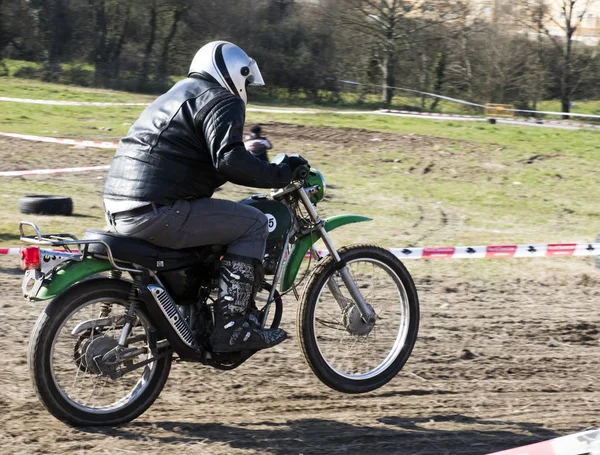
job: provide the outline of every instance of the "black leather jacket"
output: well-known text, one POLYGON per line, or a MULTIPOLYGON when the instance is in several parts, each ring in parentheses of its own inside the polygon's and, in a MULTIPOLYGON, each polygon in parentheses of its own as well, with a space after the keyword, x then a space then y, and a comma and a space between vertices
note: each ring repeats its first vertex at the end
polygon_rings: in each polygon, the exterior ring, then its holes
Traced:
POLYGON ((214 81, 194 76, 180 81, 166 93, 155 100, 142 114, 119 144, 104 187, 104 197, 117 200, 132 200, 147 201, 167 205, 176 200, 210 197, 216 188, 228 181, 242 185, 261 188, 277 188, 285 186, 291 181, 292 171, 287 164, 275 165, 258 160, 244 148, 243 129, 245 118, 245 103, 214 81))

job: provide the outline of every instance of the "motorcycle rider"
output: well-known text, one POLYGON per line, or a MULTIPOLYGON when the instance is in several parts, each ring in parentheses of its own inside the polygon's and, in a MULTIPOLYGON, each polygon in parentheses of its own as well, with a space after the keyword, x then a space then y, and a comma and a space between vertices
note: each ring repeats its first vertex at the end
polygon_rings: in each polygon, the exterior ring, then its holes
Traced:
POLYGON ((287 335, 282 329, 261 329, 259 322, 250 310, 258 287, 262 279, 261 269, 268 232, 266 216, 254 207, 212 197, 214 190, 228 181, 241 185, 263 188, 278 188, 286 186, 301 172, 307 169, 307 161, 298 156, 291 156, 286 162, 276 165, 257 159, 244 148, 243 133, 248 85, 265 85, 257 63, 236 45, 225 41, 213 41, 200 48, 193 59, 187 77, 177 83, 148 107, 120 141, 104 187, 105 210, 111 231, 145 240, 159 246, 177 249, 206 245, 227 245, 227 251, 221 262, 220 288, 214 308, 215 324, 211 335, 212 351, 217 352, 232 352, 269 348, 283 341, 287 335))

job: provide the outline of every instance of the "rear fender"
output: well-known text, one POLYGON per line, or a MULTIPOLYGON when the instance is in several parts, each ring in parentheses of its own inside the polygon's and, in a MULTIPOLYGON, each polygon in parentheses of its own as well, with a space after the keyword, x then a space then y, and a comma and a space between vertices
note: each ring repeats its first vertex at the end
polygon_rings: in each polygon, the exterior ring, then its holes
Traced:
POLYGON ((33 300, 39 301, 50 299, 55 297, 78 282, 84 279, 102 272, 108 271, 114 269, 108 260, 103 260, 91 257, 88 257, 81 261, 72 261, 67 263, 57 271, 52 274, 50 278, 45 280, 42 286, 33 300))
MULTIPOLYGON (((302 262, 308 250, 320 237, 318 233, 312 233, 299 238, 295 243, 286 262, 280 286, 282 293, 290 289, 296 277, 302 262)), ((356 215, 338 215, 326 219, 324 227, 327 232, 331 231, 345 225, 354 223, 371 221, 372 218, 356 215)))

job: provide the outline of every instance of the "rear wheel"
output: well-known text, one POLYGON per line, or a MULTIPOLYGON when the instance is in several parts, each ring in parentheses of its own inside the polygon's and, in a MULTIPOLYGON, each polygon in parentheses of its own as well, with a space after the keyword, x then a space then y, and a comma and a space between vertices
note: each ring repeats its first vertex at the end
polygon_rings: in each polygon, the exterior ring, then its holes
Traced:
POLYGON ((118 344, 129 305, 128 300, 130 284, 124 281, 101 279, 86 281, 69 289, 54 299, 40 316, 32 332, 29 347, 29 369, 35 392, 42 403, 52 415, 66 423, 75 426, 100 425, 116 425, 133 420, 151 406, 163 388, 170 372, 171 354, 119 376, 125 368, 154 357, 157 353, 150 352, 149 342, 152 325, 148 316, 140 306, 136 308, 126 346, 127 358, 115 357, 110 354, 118 350, 118 344))
POLYGON ((306 359, 315 374, 323 383, 336 390, 347 393, 362 393, 377 389, 392 379, 403 367, 410 355, 417 337, 419 321, 419 307, 416 289, 410 275, 402 263, 388 251, 372 245, 356 245, 340 249, 339 254, 348 267, 360 292, 376 314, 376 321, 370 324, 362 319, 361 314, 344 284, 338 270, 338 265, 331 256, 320 261, 313 271, 303 293, 299 307, 298 326, 300 344, 306 359))

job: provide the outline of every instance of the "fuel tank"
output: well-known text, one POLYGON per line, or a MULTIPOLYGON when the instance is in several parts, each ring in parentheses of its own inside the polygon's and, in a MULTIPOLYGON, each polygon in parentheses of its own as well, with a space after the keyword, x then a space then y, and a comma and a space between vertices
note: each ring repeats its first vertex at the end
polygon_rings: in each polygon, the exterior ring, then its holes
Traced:
POLYGON ((267 246, 273 246, 283 242, 292 225, 291 215, 288 209, 283 203, 267 198, 267 196, 262 194, 257 194, 238 202, 239 203, 252 206, 263 212, 267 216, 269 233, 267 240, 267 246))

